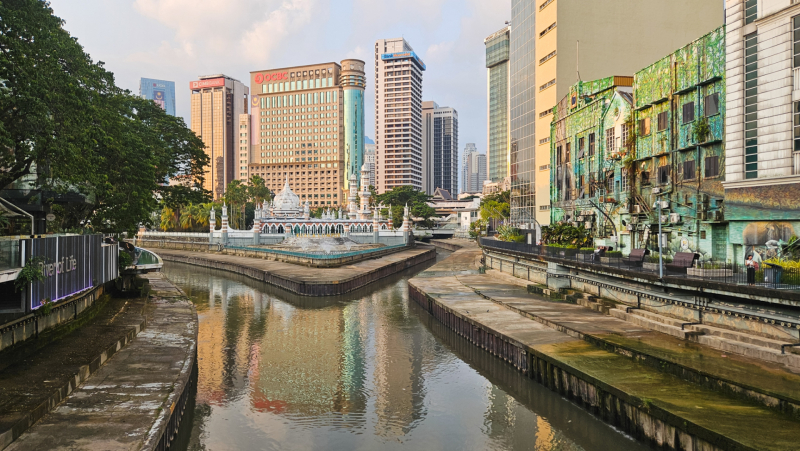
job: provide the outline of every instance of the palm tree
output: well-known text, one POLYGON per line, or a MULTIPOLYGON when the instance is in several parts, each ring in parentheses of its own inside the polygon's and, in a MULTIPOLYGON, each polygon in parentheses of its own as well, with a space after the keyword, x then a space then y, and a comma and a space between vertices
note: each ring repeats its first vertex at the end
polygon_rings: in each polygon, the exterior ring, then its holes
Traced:
POLYGON ((196 209, 191 202, 188 206, 184 206, 181 210, 180 219, 180 224, 182 228, 186 229, 191 227, 194 220, 194 214, 196 209))
POLYGON ((160 227, 164 232, 171 228, 174 228, 176 224, 176 220, 175 213, 171 208, 165 206, 162 210, 160 220, 161 218, 160 227))
POLYGON ((212 201, 207 203, 203 203, 196 206, 195 205, 196 211, 194 214, 194 218, 196 223, 202 226, 208 226, 210 221, 210 214, 212 209, 215 209, 215 205, 212 201))

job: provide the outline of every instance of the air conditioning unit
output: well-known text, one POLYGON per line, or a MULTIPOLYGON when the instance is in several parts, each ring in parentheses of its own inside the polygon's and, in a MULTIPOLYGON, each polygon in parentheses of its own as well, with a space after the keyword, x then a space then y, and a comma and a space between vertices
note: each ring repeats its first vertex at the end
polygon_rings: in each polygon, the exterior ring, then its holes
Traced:
POLYGON ((578 227, 578 222, 576 221, 571 223, 572 227, 578 227))
POLYGON ((581 216, 577 216, 579 217, 577 218, 579 222, 583 222, 585 218, 584 217, 582 214, 581 216))
POLYGON ((584 223, 585 230, 586 229, 592 229, 593 226, 593 222, 589 221, 588 221, 584 223))
POLYGON ((652 189, 652 194, 659 194, 661 193, 661 189, 659 187, 655 187, 653 188, 652 189))
POLYGON ((676 213, 672 213, 669 215, 670 221, 670 223, 675 224, 679 223, 681 222, 681 218, 680 214, 676 213))
POLYGON ((661 215, 660 218, 660 222, 663 223, 667 223, 669 219, 669 216, 667 215, 661 215))
POLYGON ((661 201, 661 208, 664 209, 668 209, 669 207, 669 201, 661 201))

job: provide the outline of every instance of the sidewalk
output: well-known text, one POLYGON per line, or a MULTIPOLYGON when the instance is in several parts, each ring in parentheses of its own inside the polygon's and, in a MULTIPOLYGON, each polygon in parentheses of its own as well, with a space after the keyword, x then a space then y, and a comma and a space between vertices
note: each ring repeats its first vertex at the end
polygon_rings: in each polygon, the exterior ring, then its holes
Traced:
POLYGON ((800 376, 778 365, 756 361, 685 341, 573 304, 551 301, 527 292, 527 281, 492 270, 480 275, 476 267, 482 253, 477 246, 471 244, 409 281, 411 285, 442 306, 501 337, 524 347, 535 356, 560 368, 637 406, 674 427, 722 448, 794 450, 800 442, 800 422, 774 408, 698 384, 625 356, 637 353, 708 374, 710 378, 770 393, 793 404, 800 404, 800 376), (615 344, 635 351, 619 350, 615 344))
MULTIPOLYGON (((183 408, 179 401, 190 379, 196 352, 196 314, 192 305, 184 298, 183 293, 157 272, 143 276, 151 280, 151 294, 143 312, 147 317, 147 327, 130 344, 118 351, 83 384, 77 388, 59 405, 9 446, 8 450, 66 449, 71 450, 124 450, 155 449, 164 434, 172 412, 180 412, 183 408)), ((62 340, 73 345, 73 340, 62 340)))

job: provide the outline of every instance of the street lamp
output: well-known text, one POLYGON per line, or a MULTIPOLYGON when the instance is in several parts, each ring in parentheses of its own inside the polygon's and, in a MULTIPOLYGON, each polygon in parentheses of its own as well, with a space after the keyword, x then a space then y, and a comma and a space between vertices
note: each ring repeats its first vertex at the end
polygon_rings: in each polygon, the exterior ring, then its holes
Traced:
MULTIPOLYGON (((663 279, 663 260, 662 245, 662 241, 661 210, 661 201, 656 196, 656 200, 652 208, 658 208, 658 214, 657 218, 658 222, 658 238, 659 260, 659 279, 663 279)), ((654 188, 654 194, 658 195, 654 188)))

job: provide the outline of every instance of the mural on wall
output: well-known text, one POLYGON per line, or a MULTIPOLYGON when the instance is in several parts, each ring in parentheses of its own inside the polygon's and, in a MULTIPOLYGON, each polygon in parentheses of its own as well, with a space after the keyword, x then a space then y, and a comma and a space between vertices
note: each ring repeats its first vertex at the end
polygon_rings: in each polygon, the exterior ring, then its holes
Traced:
POLYGON ((753 255, 756 261, 761 261, 781 257, 781 251, 784 245, 788 243, 792 236, 796 236, 797 234, 792 224, 788 222, 770 221, 765 221, 761 222, 750 222, 744 229, 742 233, 742 242, 745 248, 744 256, 753 255))
POLYGON ((750 220, 767 219, 771 220, 796 219, 800 210, 800 184, 792 183, 788 184, 758 186, 743 188, 729 189, 725 190, 726 217, 731 220, 750 220))

